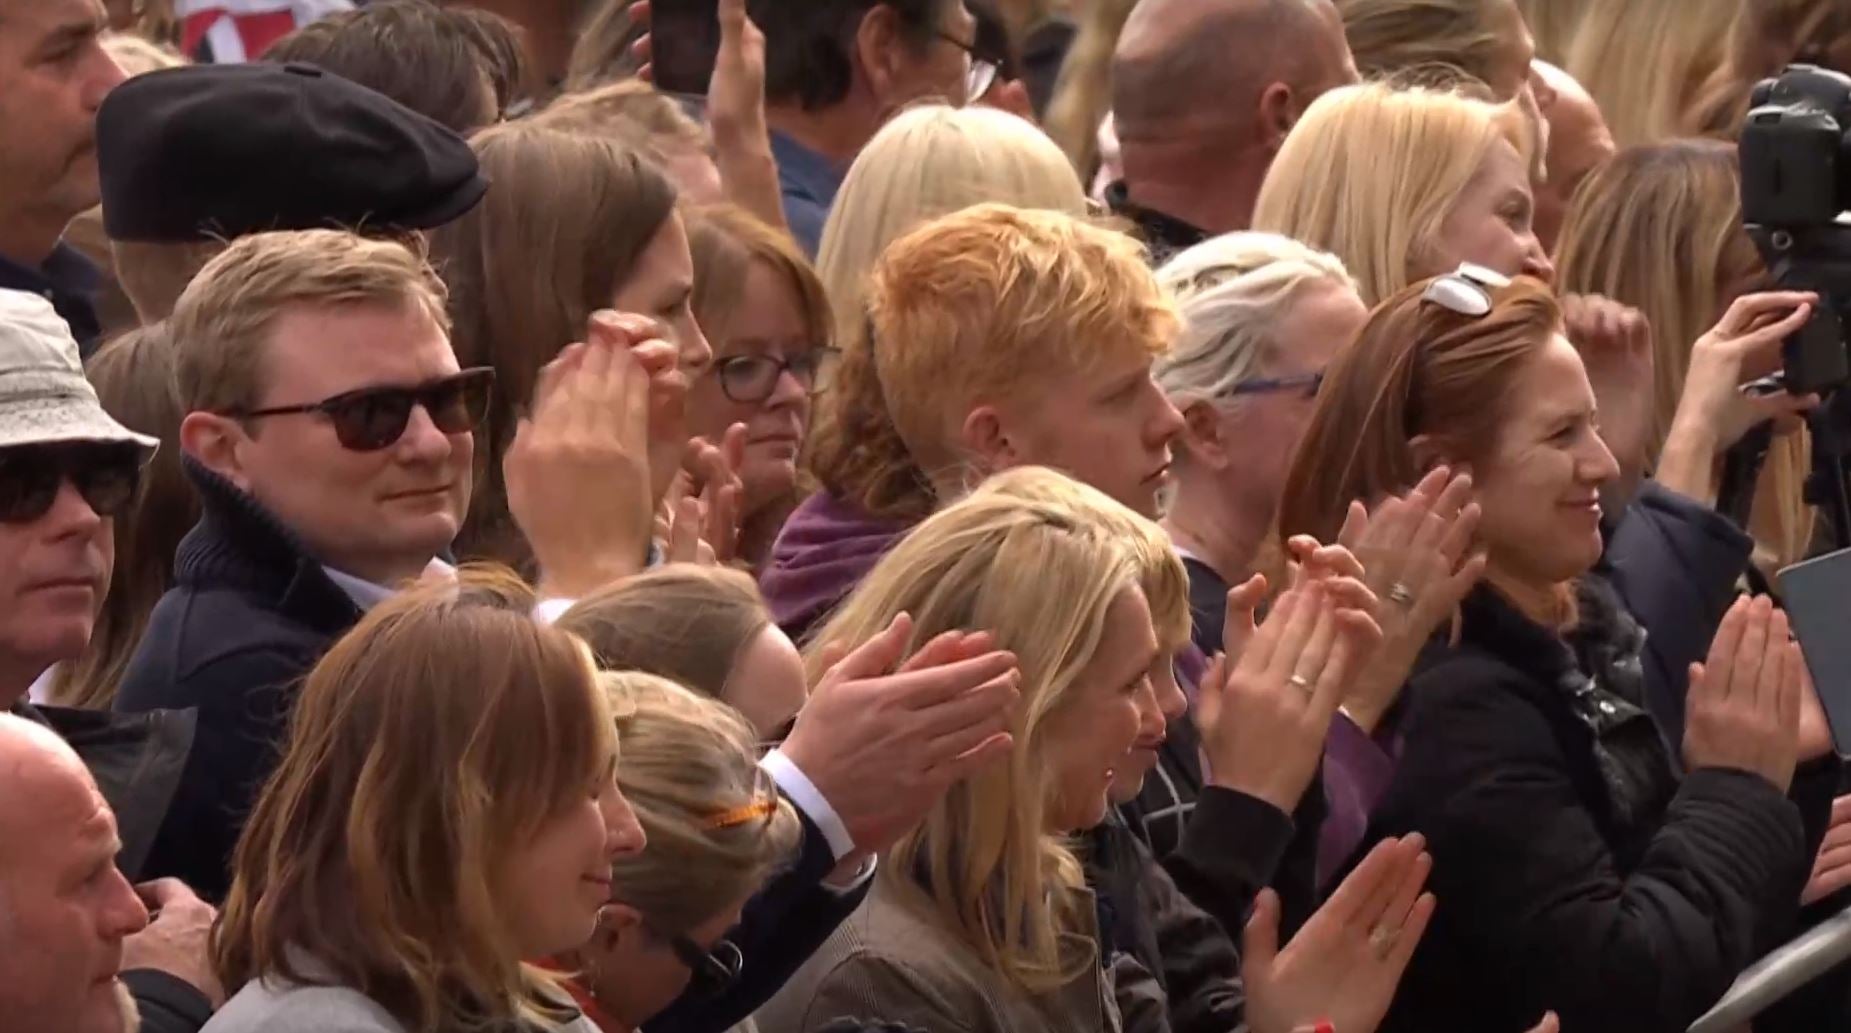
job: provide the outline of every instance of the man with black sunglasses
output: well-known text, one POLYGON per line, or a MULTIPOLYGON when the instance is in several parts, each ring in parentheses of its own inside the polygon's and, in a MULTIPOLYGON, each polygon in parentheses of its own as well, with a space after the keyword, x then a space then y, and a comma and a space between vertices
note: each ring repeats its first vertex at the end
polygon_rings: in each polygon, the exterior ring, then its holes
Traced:
POLYGON ((363 612, 412 579, 449 572, 443 558, 470 503, 475 426, 485 411, 493 376, 485 369, 462 370, 451 347, 441 285, 422 258, 403 246, 331 230, 255 234, 238 239, 195 278, 177 305, 172 324, 185 470, 202 498, 203 516, 175 556, 176 584, 158 604, 117 695, 120 711, 198 708, 196 746, 147 861, 150 874, 179 876, 212 900, 227 891, 229 857, 257 789, 273 766, 298 680, 363 612))
MULTIPOLYGON (((111 579, 115 551, 112 522, 134 503, 143 469, 158 441, 133 432, 106 414, 82 372, 77 341, 50 301, 35 293, 0 290, 0 711, 55 731, 83 760, 109 809, 121 817, 116 866, 132 880, 138 878, 158 818, 179 781, 193 736, 190 714, 155 713, 130 717, 34 705, 27 698, 33 682, 55 665, 83 654, 111 579)), ((213 913, 183 886, 170 882, 141 885, 139 892, 165 915, 122 942, 124 980, 144 1015, 145 1030, 198 1029, 210 1014, 217 985, 205 958, 205 933, 213 913)), ((27 920, 23 947, 68 948, 77 929, 27 920)), ((12 787, 32 773, 0 771, 0 783, 12 787)))

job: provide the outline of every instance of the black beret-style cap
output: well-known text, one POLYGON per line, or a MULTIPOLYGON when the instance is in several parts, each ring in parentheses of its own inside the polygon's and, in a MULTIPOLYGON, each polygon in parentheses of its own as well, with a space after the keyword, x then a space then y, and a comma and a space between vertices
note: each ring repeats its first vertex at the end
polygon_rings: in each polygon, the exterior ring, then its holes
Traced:
POLYGON ((96 132, 106 234, 113 240, 165 243, 236 237, 262 231, 339 227, 367 231, 432 229, 458 218, 478 203, 489 186, 468 143, 446 127, 370 89, 310 65, 194 65, 132 77, 109 93, 98 114, 96 132))

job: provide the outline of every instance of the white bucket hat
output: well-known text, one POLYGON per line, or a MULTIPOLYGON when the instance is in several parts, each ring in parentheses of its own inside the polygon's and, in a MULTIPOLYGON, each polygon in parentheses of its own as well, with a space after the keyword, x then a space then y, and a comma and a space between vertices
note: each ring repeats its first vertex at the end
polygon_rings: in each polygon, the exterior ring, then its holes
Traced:
POLYGON ((158 439, 133 432, 107 414, 83 372, 78 345, 68 326, 55 312, 50 302, 38 294, 0 289, 0 448, 37 444, 88 441, 134 443, 151 455, 158 446, 158 439))

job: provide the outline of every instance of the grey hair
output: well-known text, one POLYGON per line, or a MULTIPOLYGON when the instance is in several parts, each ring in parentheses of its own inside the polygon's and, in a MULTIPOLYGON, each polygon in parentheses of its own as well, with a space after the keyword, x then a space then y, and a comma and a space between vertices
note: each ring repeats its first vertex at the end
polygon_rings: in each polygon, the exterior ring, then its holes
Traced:
POLYGON ((1184 329, 1169 353, 1157 362, 1153 375, 1173 405, 1181 408, 1220 397, 1238 382, 1250 379, 1277 350, 1276 328, 1307 289, 1320 285, 1356 291, 1358 286, 1337 257, 1275 233, 1236 232, 1209 239, 1174 256, 1156 273, 1161 284, 1176 300, 1184 319, 1184 329))

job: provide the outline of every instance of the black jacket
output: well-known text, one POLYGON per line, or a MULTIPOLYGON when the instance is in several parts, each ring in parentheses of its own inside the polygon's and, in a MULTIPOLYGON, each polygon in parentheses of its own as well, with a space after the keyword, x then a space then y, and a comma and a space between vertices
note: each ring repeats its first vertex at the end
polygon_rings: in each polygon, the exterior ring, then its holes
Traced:
POLYGON ((1749 566, 1754 541, 1725 516, 1647 480, 1608 536, 1599 572, 1614 586, 1629 613, 1648 631, 1643 659, 1646 705, 1671 745, 1682 740, 1688 664, 1703 660, 1723 616, 1738 593, 1738 581, 1749 566))
POLYGON ((193 749, 171 808, 154 842, 145 871, 150 877, 177 876, 210 902, 218 903, 229 889, 230 856, 259 788, 275 766, 299 682, 340 635, 357 623, 362 612, 289 530, 255 501, 226 481, 188 458, 185 469, 200 495, 204 512, 199 523, 183 540, 176 555, 175 584, 156 605, 146 633, 130 662, 114 706, 121 712, 197 708, 198 726, 193 749))
POLYGON ((140 1014, 138 1033, 195 1033, 206 1025, 213 1011, 210 1001, 191 985, 169 974, 155 970, 142 969, 123 972, 120 978, 136 1001, 140 1014))
POLYGON ((1106 203, 1113 213, 1136 224, 1136 234, 1148 248, 1150 265, 1154 268, 1162 266, 1178 253, 1204 241, 1211 236, 1208 232, 1182 219, 1157 210, 1143 207, 1130 200, 1127 184, 1120 180, 1109 185, 1105 193, 1106 203))
POLYGON ((11 713, 52 729, 79 754, 116 817, 122 847, 117 856, 117 866, 132 883, 145 880, 145 862, 157 832, 180 783, 195 733, 195 717, 191 711, 156 711, 144 714, 123 715, 54 706, 35 706, 22 700, 11 713))
POLYGON ((1575 1033, 1682 1033, 1756 956, 1791 935, 1798 899, 1823 833, 1838 769, 1835 759, 1797 776, 1791 801, 1761 778, 1741 771, 1704 769, 1681 775, 1644 706, 1638 634, 1603 581, 1591 575, 1582 582, 1580 627, 1565 640, 1525 618, 1487 586, 1479 588, 1462 606, 1462 640, 1456 649, 1435 643, 1416 666, 1404 749, 1393 782, 1375 814, 1370 840, 1419 830, 1428 837, 1438 911, 1382 1028, 1386 1033, 1520 1033, 1553 1008, 1575 1033))

